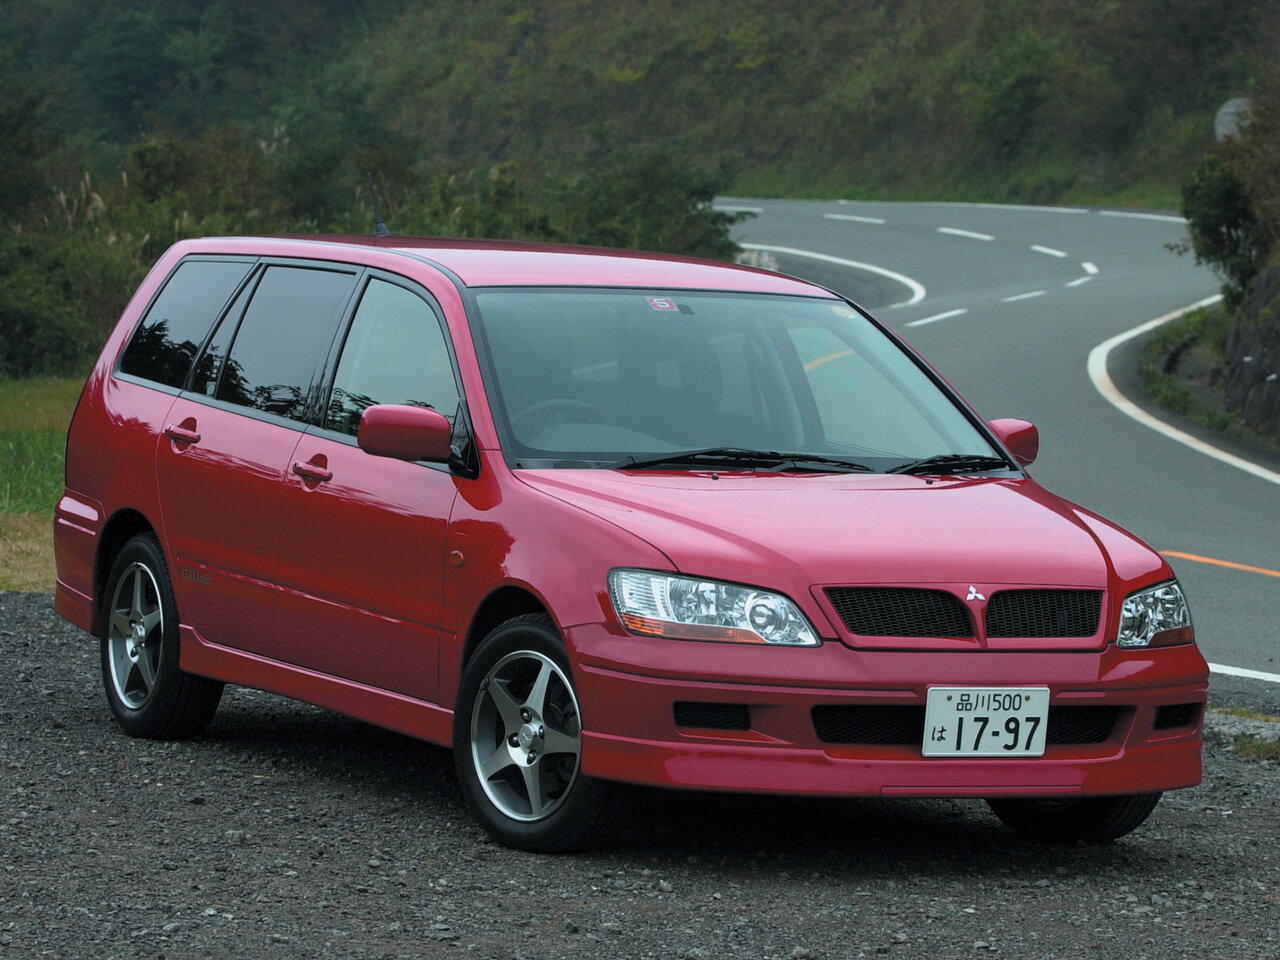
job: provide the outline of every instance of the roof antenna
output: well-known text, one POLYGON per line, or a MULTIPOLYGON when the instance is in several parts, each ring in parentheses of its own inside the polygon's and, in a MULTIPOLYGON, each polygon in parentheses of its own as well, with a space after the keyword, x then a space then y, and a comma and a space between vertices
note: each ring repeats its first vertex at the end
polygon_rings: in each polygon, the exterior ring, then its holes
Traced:
POLYGON ((371 195, 374 210, 375 220, 375 235, 381 237, 386 236, 390 236, 391 232, 382 219, 379 209, 378 198, 371 172, 368 175, 368 183, 371 195))

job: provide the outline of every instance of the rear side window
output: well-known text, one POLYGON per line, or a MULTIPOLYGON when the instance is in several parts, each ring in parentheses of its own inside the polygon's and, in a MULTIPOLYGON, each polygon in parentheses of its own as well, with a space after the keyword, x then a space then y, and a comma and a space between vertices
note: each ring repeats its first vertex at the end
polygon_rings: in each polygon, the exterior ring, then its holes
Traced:
POLYGON ((331 342, 333 330, 354 285, 354 273, 287 266, 269 266, 254 293, 221 372, 215 396, 220 400, 296 419, 306 418, 310 386, 319 360, 331 342))
POLYGON ((120 372, 181 389, 185 384, 192 361, 224 307, 253 266, 252 260, 186 260, 177 267, 134 334, 121 360, 120 372))
POLYGON ((435 311, 420 297, 405 288, 373 278, 364 292, 341 356, 328 409, 326 427, 355 436, 364 409, 373 404, 404 404, 431 407, 452 419, 456 413, 459 397, 447 346, 435 311))

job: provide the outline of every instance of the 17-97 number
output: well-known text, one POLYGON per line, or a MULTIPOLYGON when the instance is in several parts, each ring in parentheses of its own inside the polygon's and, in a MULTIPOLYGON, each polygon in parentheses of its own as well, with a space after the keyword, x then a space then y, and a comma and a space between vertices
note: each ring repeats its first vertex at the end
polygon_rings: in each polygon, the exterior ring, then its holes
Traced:
POLYGON ((958 753, 965 749, 966 736, 971 737, 969 750, 976 752, 993 740, 1005 739, 997 745, 1005 751, 1030 750, 1042 719, 1037 716, 1020 717, 1010 716, 1005 719, 1002 727, 991 727, 990 716, 957 716, 957 731, 955 749, 958 753), (984 741, 989 736, 990 740, 984 741))

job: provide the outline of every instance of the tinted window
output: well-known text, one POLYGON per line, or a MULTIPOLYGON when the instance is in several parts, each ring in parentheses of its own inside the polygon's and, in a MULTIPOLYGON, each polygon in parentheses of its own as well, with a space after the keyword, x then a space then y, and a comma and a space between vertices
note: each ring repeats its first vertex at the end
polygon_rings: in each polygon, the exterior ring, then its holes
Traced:
POLYGON ((363 410, 373 404, 407 404, 431 407, 451 418, 456 414, 458 394, 447 346, 435 312, 422 298, 403 288, 374 278, 364 292, 339 362, 327 416, 327 427, 355 436, 363 410))
POLYGON ((308 392, 318 360, 330 342, 333 328, 353 285, 354 274, 316 269, 274 266, 267 269, 252 298, 222 371, 215 396, 219 399, 292 418, 305 418, 308 402, 308 392))
POLYGON ((254 284, 250 282, 244 286, 233 305, 226 313, 195 364, 188 389, 192 392, 212 396, 215 391, 224 361, 241 317, 254 290, 254 284))
POLYGON ((136 331, 121 361, 121 372, 141 377, 174 387, 182 387, 185 383, 191 363, 228 300, 252 267, 252 262, 188 260, 178 266, 136 331))

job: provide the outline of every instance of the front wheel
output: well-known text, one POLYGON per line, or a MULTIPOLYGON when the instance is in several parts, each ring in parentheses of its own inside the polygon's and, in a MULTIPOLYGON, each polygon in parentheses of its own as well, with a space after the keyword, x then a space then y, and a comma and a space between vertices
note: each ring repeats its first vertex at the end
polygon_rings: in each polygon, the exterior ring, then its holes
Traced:
POLYGON ((1016 832, 1050 842, 1068 842, 1105 843, 1123 836, 1137 828, 1151 815, 1161 796, 1161 792, 1140 794, 1062 799, 988 799, 988 805, 999 819, 1016 832))
POLYGON ((218 707, 224 684, 180 671, 178 618, 173 589, 158 541, 150 533, 131 538, 116 558, 105 588, 101 638, 101 668, 108 703, 120 726, 132 736, 148 738, 180 738, 196 735, 208 725, 218 707))
POLYGON ((461 790, 474 815, 494 838, 508 847, 539 852, 564 852, 581 849, 599 841, 611 828, 616 810, 614 785, 581 774, 582 720, 565 650, 552 621, 544 615, 525 615, 501 624, 483 640, 463 672, 454 718, 454 756, 461 790))

